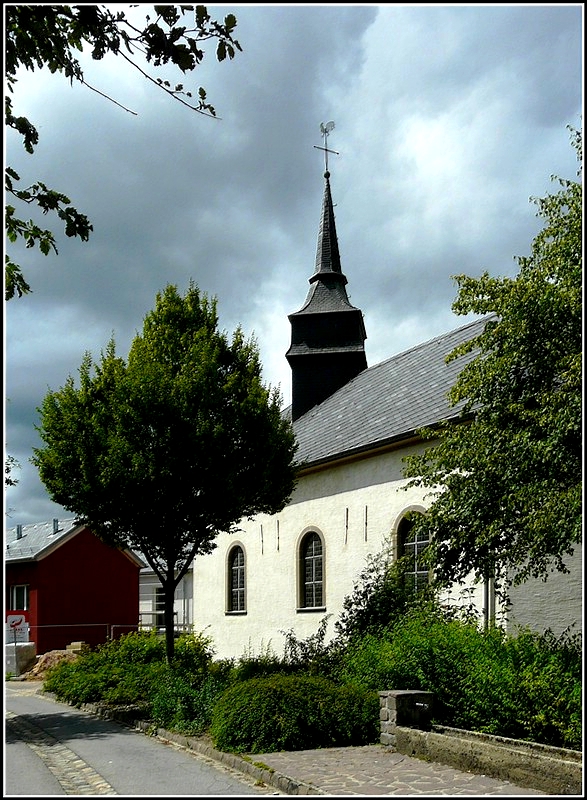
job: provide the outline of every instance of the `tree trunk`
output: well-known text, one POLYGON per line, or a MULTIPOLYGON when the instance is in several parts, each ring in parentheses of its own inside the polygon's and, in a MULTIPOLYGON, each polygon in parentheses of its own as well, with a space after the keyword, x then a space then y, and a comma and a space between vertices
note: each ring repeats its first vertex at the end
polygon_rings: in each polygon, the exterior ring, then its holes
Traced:
POLYGON ((164 612, 165 630, 166 652, 167 661, 169 664, 173 660, 175 639, 174 608, 175 582, 168 579, 164 586, 164 612))

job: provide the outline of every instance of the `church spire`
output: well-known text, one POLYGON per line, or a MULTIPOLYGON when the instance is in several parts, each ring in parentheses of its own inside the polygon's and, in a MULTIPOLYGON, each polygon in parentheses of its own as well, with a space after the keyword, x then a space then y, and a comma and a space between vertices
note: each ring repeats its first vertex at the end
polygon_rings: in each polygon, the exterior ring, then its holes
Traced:
POLYGON ((346 285, 347 280, 342 274, 333 207, 330 184, 330 174, 327 170, 324 175, 325 183, 322 211, 316 254, 315 272, 309 282, 317 281, 320 272, 335 272, 340 273, 346 285))
MULTIPOLYGON (((324 175, 325 183, 314 272, 309 280, 310 286, 304 305, 299 311, 289 315, 292 330, 291 345, 286 355, 292 370, 292 417, 294 421, 315 405, 322 402, 367 367, 364 345, 366 334, 361 311, 350 304, 346 290, 347 279, 342 270, 335 223, 330 183, 330 174, 327 168, 324 175)), ((335 124, 320 125, 325 144, 327 135, 335 124)), ((324 148, 326 163, 329 152, 337 152, 324 148)))

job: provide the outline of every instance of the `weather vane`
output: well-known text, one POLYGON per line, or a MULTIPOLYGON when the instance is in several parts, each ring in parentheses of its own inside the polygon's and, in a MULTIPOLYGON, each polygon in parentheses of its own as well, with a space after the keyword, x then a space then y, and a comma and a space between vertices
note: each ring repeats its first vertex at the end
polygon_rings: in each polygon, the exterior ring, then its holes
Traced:
POLYGON ((341 154, 338 152, 327 148, 327 137, 335 127, 335 123, 332 121, 330 121, 325 124, 323 123, 320 124, 320 130, 323 137, 324 145, 323 147, 318 146, 314 146, 315 149, 319 149, 324 151, 325 155, 325 171, 328 172, 328 153, 332 153, 337 155, 341 154))

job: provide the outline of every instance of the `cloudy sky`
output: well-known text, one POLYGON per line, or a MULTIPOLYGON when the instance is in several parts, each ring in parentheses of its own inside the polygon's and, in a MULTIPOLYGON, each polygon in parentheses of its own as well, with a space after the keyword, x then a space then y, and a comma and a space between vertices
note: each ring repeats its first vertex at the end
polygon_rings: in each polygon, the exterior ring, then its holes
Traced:
MULTIPOLYGON (((576 178, 577 164, 567 128, 582 126, 582 5, 393 5, 209 5, 215 19, 234 12, 238 21, 235 34, 244 50, 232 61, 217 63, 211 47, 200 69, 181 83, 205 87, 220 119, 206 119, 174 101, 117 58, 83 59, 86 81, 136 113, 131 114, 93 92, 45 70, 21 75, 14 96, 15 113, 28 116, 39 130, 40 142, 33 157, 25 153, 18 137, 8 135, 6 158, 27 184, 39 179, 68 195, 76 208, 88 215, 95 229, 87 244, 58 235, 59 256, 44 257, 37 251, 11 248, 34 292, 5 304, 5 445, 20 463, 19 484, 5 493, 6 527, 72 515, 51 502, 29 460, 38 439, 38 408, 48 389, 57 389, 78 372, 85 351, 98 359, 112 334, 123 357, 163 288, 171 282, 184 292, 192 278, 203 291, 218 298, 221 327, 231 333, 238 324, 259 343, 266 384, 280 385, 285 404, 290 403, 291 375, 285 356, 291 335, 287 315, 301 308, 313 269, 323 186, 320 122, 336 122, 327 145, 341 154, 328 157, 339 243, 350 300, 364 312, 369 365, 467 322, 450 311, 456 292, 454 274, 515 275, 515 256, 527 255, 540 225, 531 200, 556 189, 549 176, 576 178)), ((158 73, 178 83, 178 75, 158 73)))

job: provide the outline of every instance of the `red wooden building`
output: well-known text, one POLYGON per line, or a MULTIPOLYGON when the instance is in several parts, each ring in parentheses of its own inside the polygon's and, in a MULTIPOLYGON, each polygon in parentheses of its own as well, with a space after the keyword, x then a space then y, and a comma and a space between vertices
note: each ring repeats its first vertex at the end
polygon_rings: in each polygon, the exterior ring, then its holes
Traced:
POLYGON ((29 625, 29 639, 36 644, 37 655, 56 649, 65 649, 70 642, 81 641, 94 646, 138 628, 139 574, 144 564, 134 552, 116 549, 105 544, 86 526, 77 523, 75 519, 61 520, 54 519, 51 523, 20 525, 6 531, 5 558, 6 615, 23 614, 29 625))

